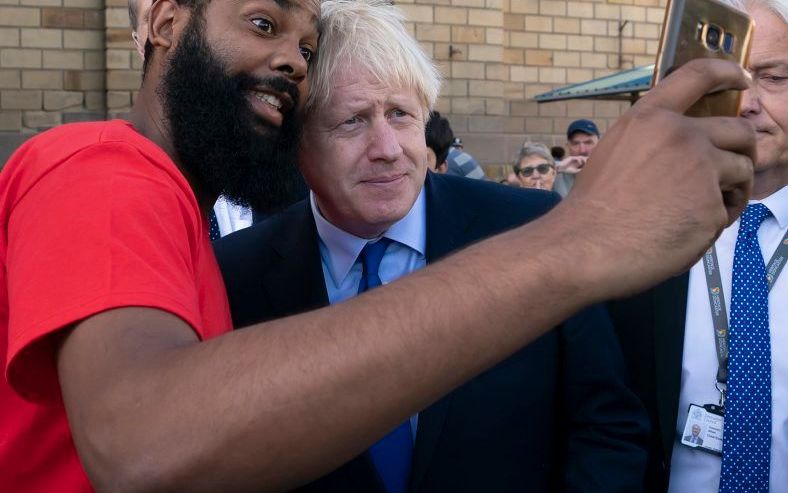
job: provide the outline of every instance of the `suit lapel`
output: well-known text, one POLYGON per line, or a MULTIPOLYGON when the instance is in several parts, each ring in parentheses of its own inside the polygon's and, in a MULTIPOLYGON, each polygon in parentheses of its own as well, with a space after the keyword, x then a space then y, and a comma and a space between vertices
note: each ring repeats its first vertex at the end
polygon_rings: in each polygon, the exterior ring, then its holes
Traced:
POLYGON ((271 305, 277 309, 276 317, 285 316, 328 305, 328 298, 320 258, 317 233, 309 201, 302 201, 286 211, 283 215, 279 234, 272 238, 270 248, 275 252, 271 257, 269 265, 265 266, 262 286, 266 296, 271 300, 271 305))
POLYGON ((678 414, 678 406, 680 390, 688 284, 689 275, 686 273, 680 276, 672 278, 654 289, 654 305, 655 309, 654 328, 654 342, 656 381, 657 409, 663 447, 667 464, 670 462, 678 414))
MULTIPOLYGON (((427 220, 427 245, 426 260, 428 264, 433 262, 461 247, 467 242, 466 233, 473 217, 462 205, 463 201, 453 199, 448 195, 452 192, 439 178, 428 172, 425 184, 427 220)), ((419 413, 417 435, 414 450, 412 471, 409 488, 411 492, 418 491, 433 456, 441 434, 452 399, 453 393, 450 393, 419 413)))
MULTIPOLYGON (((271 264, 263 282, 265 291, 274 301, 274 306, 283 308, 276 316, 286 316, 329 305, 319 248, 319 238, 309 200, 305 200, 290 208, 283 217, 281 233, 271 241, 271 247, 276 254, 277 261, 271 264)), ((370 455, 366 451, 338 469, 314 482, 311 486, 317 491, 340 491, 349 490, 366 491, 372 493, 385 493, 385 489, 376 471, 370 455)), ((304 491, 313 491, 306 487, 304 491)))

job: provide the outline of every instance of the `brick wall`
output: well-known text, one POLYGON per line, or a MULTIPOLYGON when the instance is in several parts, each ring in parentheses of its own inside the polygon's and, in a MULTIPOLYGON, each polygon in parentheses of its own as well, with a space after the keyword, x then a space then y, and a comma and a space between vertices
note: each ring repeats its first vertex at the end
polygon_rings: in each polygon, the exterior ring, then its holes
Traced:
POLYGON ((666 0, 551 1, 541 0, 396 0, 412 21, 411 30, 436 60, 446 79, 438 109, 446 113, 456 134, 463 137, 465 148, 484 164, 488 175, 495 177, 503 176, 524 140, 540 141, 550 145, 565 144, 565 130, 571 121, 578 118, 593 118, 603 132, 628 107, 628 103, 583 100, 537 104, 532 99, 534 95, 568 84, 580 82, 637 66, 653 63, 666 0))
POLYGON ((142 67, 142 62, 131 40, 131 33, 128 15, 128 0, 105 0, 106 6, 106 38, 107 50, 106 54, 107 72, 107 109, 109 117, 121 117, 128 112, 139 87, 141 83, 142 67))
MULTIPOLYGON (((467 150, 484 163, 490 176, 501 176, 524 140, 529 139, 553 145, 563 144, 565 127, 575 118, 593 118, 603 131, 628 107, 628 103, 616 102, 575 101, 538 104, 529 99, 536 94, 567 84, 653 62, 665 0, 578 0, 574 1, 534 0, 394 0, 410 20, 409 29, 435 59, 446 80, 437 108, 448 116, 456 133, 463 137, 467 150)), ((141 80, 141 63, 131 41, 126 0, 0 0, 0 164, 26 136, 61 123, 122 116, 128 112, 141 80)))
POLYGON ((104 39, 104 15, 103 0, 0 0, 0 158, 32 133, 63 123, 104 118, 105 114, 104 39))

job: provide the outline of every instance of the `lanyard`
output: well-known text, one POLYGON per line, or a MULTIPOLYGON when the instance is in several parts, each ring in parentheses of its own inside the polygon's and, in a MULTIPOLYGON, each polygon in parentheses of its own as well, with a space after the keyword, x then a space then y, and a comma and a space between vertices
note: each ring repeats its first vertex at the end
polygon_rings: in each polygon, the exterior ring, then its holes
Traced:
MULTIPOLYGON (((728 331, 729 325, 726 311, 717 255, 715 246, 711 246, 704 255, 703 264, 708 290, 709 301, 712 315, 716 349, 718 360, 717 385, 727 383, 728 343, 728 331)), ((769 292, 782 271, 788 257, 788 232, 787 230, 777 249, 766 266, 767 288, 769 292)))

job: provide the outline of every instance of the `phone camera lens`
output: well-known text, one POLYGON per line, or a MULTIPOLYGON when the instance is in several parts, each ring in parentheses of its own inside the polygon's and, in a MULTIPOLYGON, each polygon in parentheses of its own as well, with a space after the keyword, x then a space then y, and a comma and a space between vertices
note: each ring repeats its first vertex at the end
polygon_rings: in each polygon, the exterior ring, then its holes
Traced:
POLYGON ((722 48, 724 52, 728 54, 732 54, 734 50, 734 37, 730 33, 726 32, 723 37, 722 48))
POLYGON ((706 31, 705 42, 706 46, 711 50, 715 51, 719 50, 722 36, 722 30, 718 27, 714 25, 709 24, 706 31))

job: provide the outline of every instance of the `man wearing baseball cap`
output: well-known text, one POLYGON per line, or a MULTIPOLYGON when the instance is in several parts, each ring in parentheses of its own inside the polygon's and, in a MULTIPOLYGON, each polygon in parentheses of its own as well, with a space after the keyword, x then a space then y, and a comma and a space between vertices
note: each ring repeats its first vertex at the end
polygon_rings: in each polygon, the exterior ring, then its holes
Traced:
POLYGON ((554 183, 554 190, 563 197, 567 195, 573 186, 576 174, 581 171, 587 159, 598 143, 600 136, 599 130, 593 121, 585 119, 580 119, 571 123, 567 129, 567 147, 569 152, 569 156, 561 162, 557 163, 559 172, 554 183))

